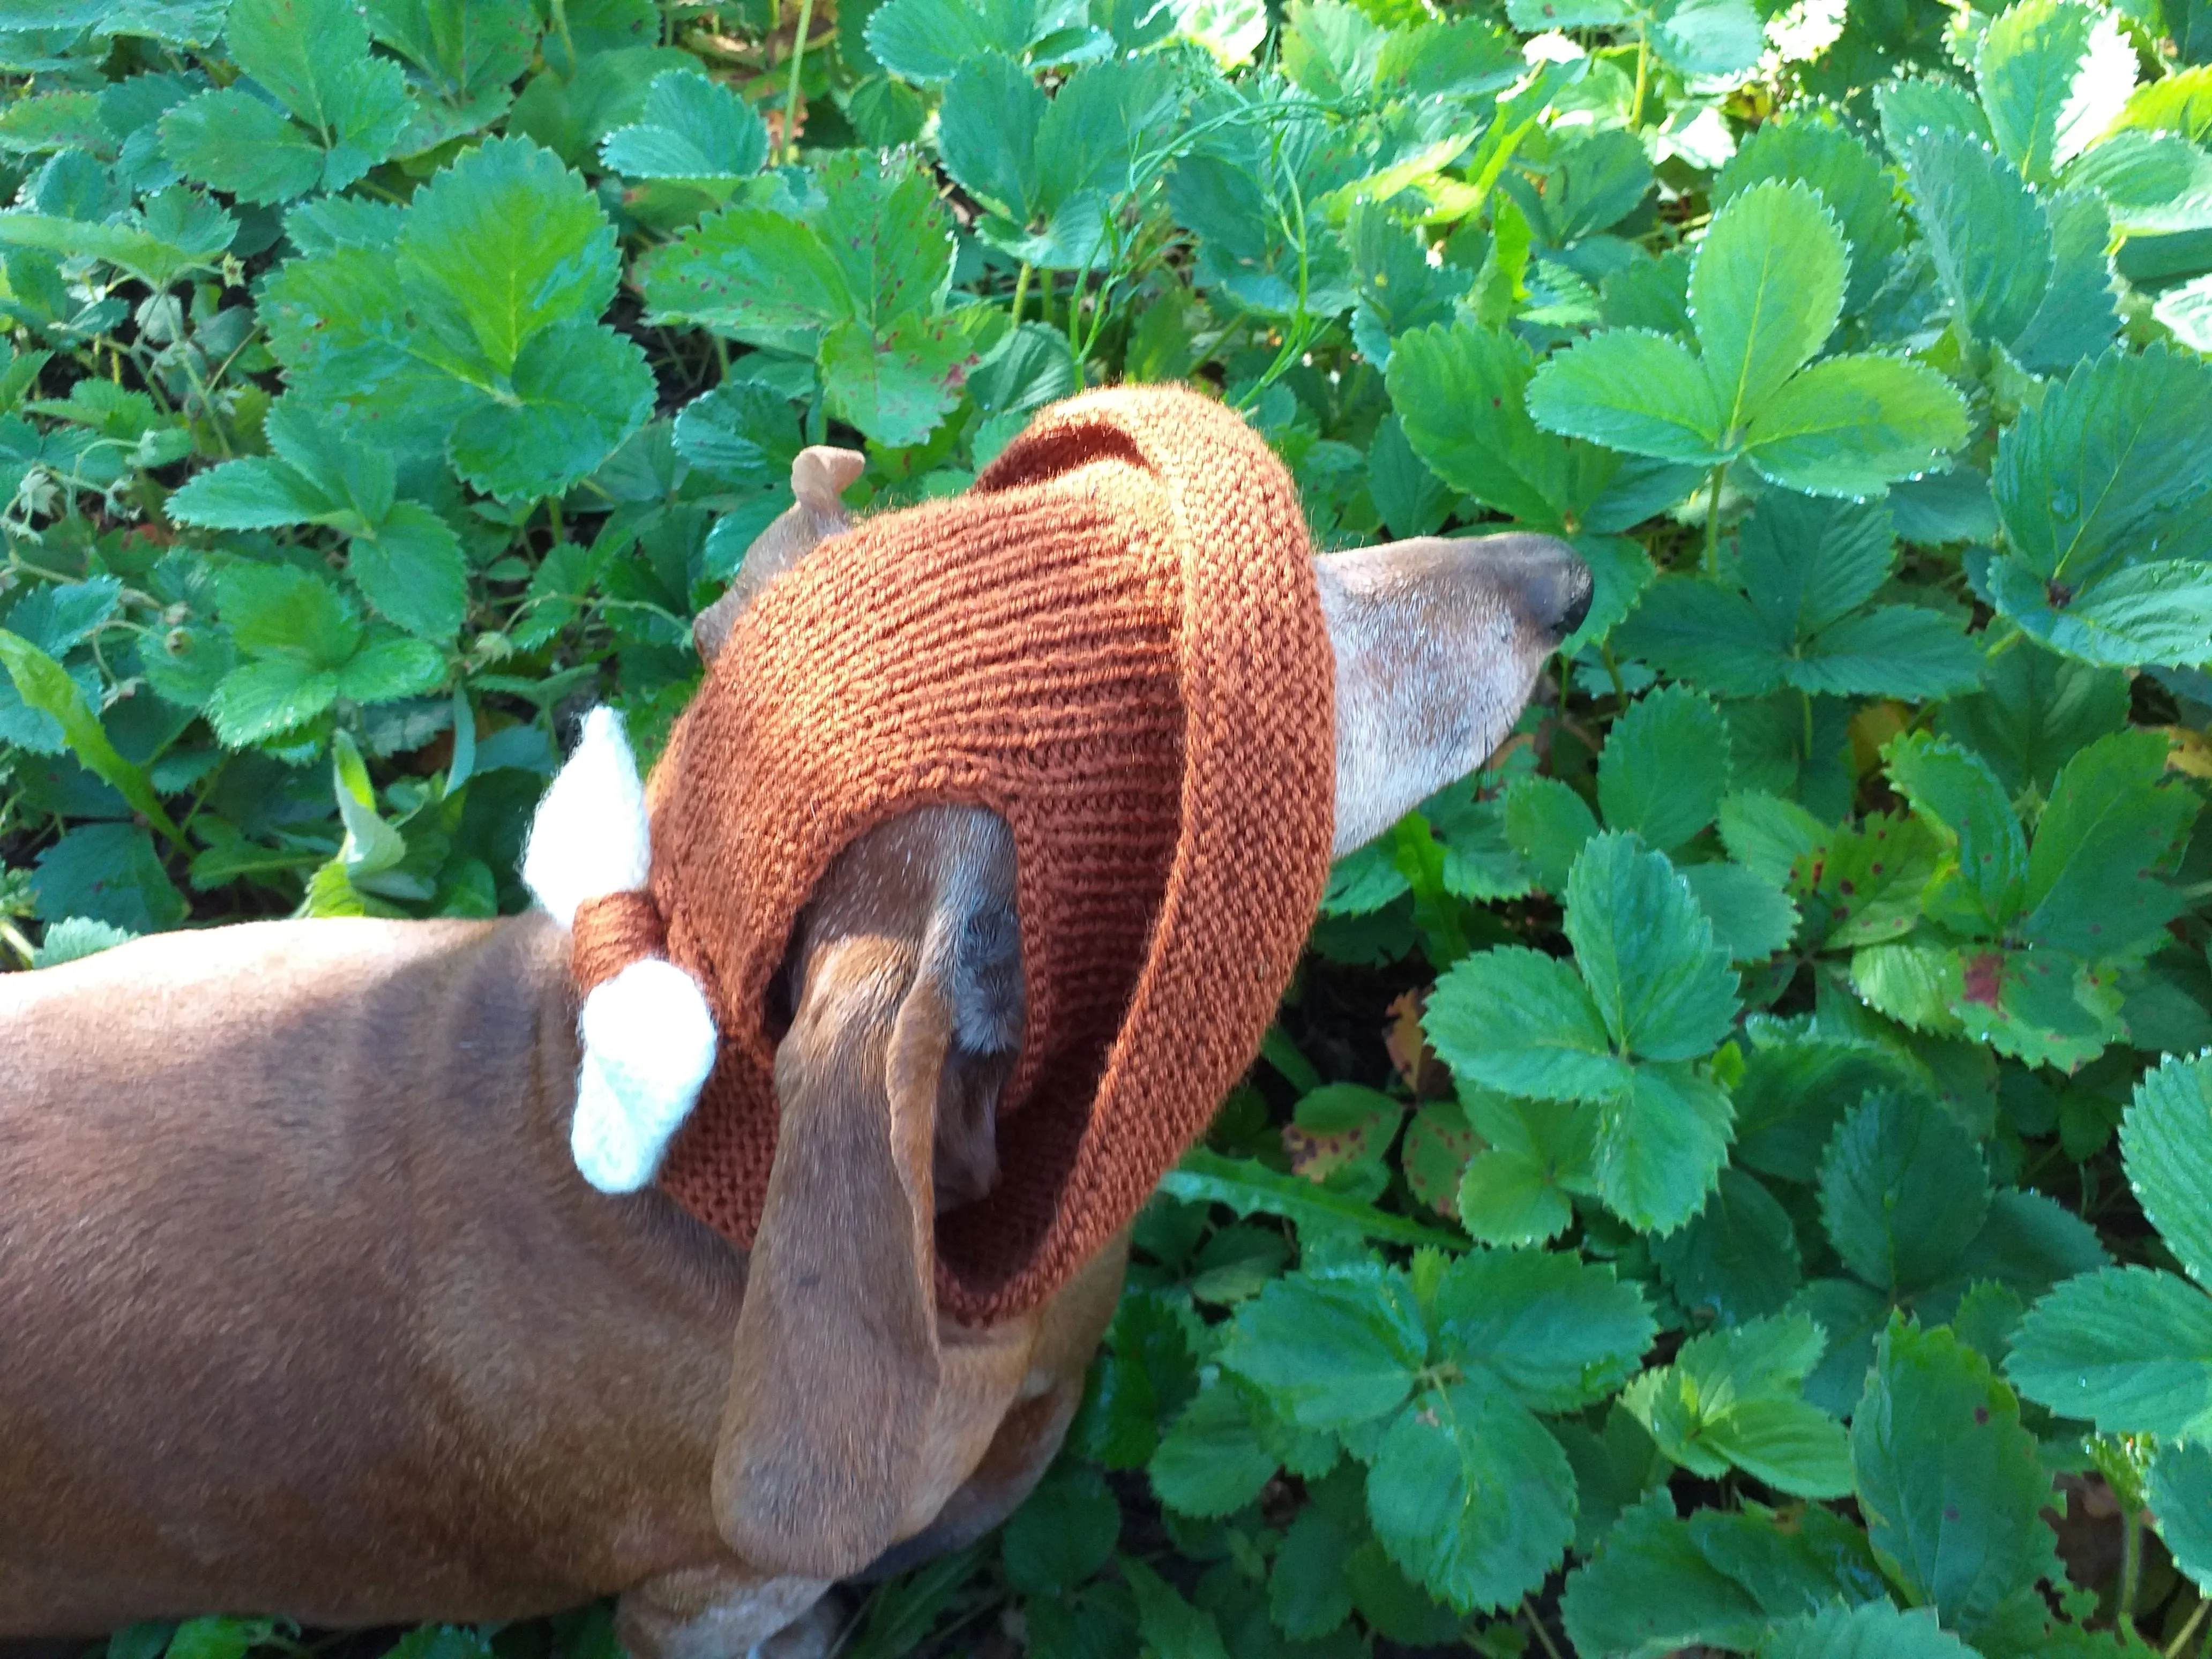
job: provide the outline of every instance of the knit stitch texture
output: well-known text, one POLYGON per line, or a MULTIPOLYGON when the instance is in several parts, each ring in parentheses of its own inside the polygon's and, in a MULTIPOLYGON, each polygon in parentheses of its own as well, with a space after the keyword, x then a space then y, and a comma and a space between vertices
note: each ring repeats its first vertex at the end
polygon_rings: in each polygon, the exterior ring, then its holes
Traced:
MULTIPOLYGON (((722 1036, 717 1066, 659 1177, 674 1200, 743 1247, 757 1231, 778 1131, 768 992, 806 899, 837 853, 872 826, 919 805, 958 802, 996 810, 1012 831, 1027 1011, 1024 1043, 1000 1109, 1000 1186, 939 1220, 939 1307, 963 1323, 987 1324, 1037 1305, 1137 1212, 1250 1061, 1293 969, 1326 882, 1334 828, 1333 665, 1296 487, 1267 446, 1232 410, 1185 389, 1137 386, 1085 394, 1046 411, 959 497, 882 514, 815 547, 741 618, 651 778, 653 897, 670 957, 704 985, 722 1036)), ((621 906, 586 907, 578 918, 577 967, 585 989, 650 941, 651 922, 621 906)))

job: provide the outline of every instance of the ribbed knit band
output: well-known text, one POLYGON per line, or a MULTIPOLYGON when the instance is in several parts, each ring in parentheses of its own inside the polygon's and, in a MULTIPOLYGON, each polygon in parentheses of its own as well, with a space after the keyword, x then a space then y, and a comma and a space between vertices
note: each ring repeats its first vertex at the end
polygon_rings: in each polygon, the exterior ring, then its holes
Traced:
POLYGON ((579 993, 586 995, 635 961, 664 954, 665 926, 649 892, 619 891, 585 900, 578 908, 572 927, 572 971, 579 993))
POLYGON ((1296 489, 1267 447, 1231 410, 1181 389, 1132 388, 1084 395, 1047 412, 962 496, 873 518, 816 548, 740 620, 652 778, 654 899, 666 923, 668 956, 705 984, 723 1038, 717 1066, 659 1176, 676 1200, 741 1244, 750 1244, 763 1200, 778 1123, 767 994, 800 909, 836 854, 872 825, 921 805, 963 802, 1000 811, 1015 839, 1027 1020, 1024 1045, 1000 1111, 1000 1186, 939 1225, 939 1305, 955 1319, 981 1324, 1037 1304, 1136 1212, 1249 1061, 1291 972, 1327 878, 1334 789, 1333 670, 1296 489))

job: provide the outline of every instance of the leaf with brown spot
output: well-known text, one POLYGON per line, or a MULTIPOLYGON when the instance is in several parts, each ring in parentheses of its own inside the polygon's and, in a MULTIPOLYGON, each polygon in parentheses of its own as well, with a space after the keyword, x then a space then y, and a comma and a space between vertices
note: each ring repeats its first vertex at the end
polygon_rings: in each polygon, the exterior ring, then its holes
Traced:
POLYGON ((2002 952, 1982 951, 1964 957, 1961 1000, 1967 1002, 1978 1003, 1994 1010, 1998 1008, 2005 958, 2002 952))
POLYGON ((1418 1101, 1449 1094, 1453 1085, 1450 1073, 1428 1044, 1421 1023, 1424 1002, 1423 994, 1408 990, 1389 1004, 1386 1011, 1390 1020, 1384 1035, 1384 1048, 1395 1070, 1418 1101))
POLYGON ((1872 944, 1908 933, 1920 921, 1920 894, 1936 869, 1935 838, 1919 821, 1910 817, 1874 814, 1856 828, 1834 830, 1824 845, 1797 862, 1787 890, 1806 916, 1802 937, 1828 948, 1872 944))
POLYGON ((1395 1135, 1406 1109, 1403 1104, 1377 1091, 1356 1084, 1328 1084, 1307 1094, 1294 1109, 1294 1121, 1282 1129, 1283 1142, 1295 1173, 1318 1182, 1346 1165, 1379 1158, 1395 1135))
POLYGON ((1463 1109, 1456 1102, 1433 1102, 1418 1108, 1407 1129, 1400 1158, 1409 1186, 1417 1199, 1448 1218, 1458 1218, 1457 1193, 1463 1170, 1480 1145, 1463 1109))

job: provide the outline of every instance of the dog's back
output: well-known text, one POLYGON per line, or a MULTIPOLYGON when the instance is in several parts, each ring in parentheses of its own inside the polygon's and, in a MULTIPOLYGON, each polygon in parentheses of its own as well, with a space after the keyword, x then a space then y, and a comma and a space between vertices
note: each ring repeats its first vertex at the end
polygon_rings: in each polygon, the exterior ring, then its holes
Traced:
POLYGON ((617 1588, 686 1553, 720 1551, 706 1489, 743 1282, 743 1258, 654 1194, 614 1201, 586 1188, 561 1154, 576 1054, 563 934, 541 916, 497 923, 284 922, 155 938, 48 972, 0 977, 0 1439, 14 1470, 0 1529, 0 1631, 103 1630, 120 1617, 258 1607, 343 1624, 436 1605, 453 1618, 507 1617, 617 1588), (668 1498, 695 1491, 689 1515, 668 1498))

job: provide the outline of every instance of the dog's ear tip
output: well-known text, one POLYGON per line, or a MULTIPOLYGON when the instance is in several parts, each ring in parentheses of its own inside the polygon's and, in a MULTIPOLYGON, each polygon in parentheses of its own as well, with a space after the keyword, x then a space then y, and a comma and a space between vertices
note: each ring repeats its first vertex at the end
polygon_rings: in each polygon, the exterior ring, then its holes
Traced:
POLYGON ((792 464, 792 488, 799 500, 814 510, 832 514, 842 514, 842 503, 837 498, 860 477, 867 465, 864 453, 831 446, 814 445, 801 450, 792 464))
POLYGON ((896 1541, 900 1513, 870 1503, 859 1492, 817 1492, 802 1498, 779 1488, 776 1477, 789 1471, 756 1471, 718 1463, 710 1492, 717 1531, 729 1548, 754 1569, 775 1576, 835 1581, 852 1577, 896 1541))
POLYGON ((743 613, 769 583, 799 561, 823 537, 844 529, 848 520, 841 494, 859 477, 867 464, 864 453, 828 446, 810 446, 799 453, 791 464, 791 486, 796 501, 754 539, 726 592, 696 617, 692 627, 693 643, 702 660, 713 663, 743 613))
POLYGON ((777 1053, 778 1139, 735 1334, 735 1352, 713 1484, 714 1516, 726 1543, 751 1563, 780 1574, 836 1578, 860 1570, 894 1540, 915 1491, 941 1379, 930 1267, 933 1217, 927 1139, 901 1131, 922 1103, 902 1095, 897 1030, 911 998, 872 937, 823 951, 811 958, 799 1009, 777 1053))
POLYGON ((849 486, 866 468, 866 458, 864 452, 836 446, 813 445, 802 451, 802 454, 814 458, 842 487, 849 486))

